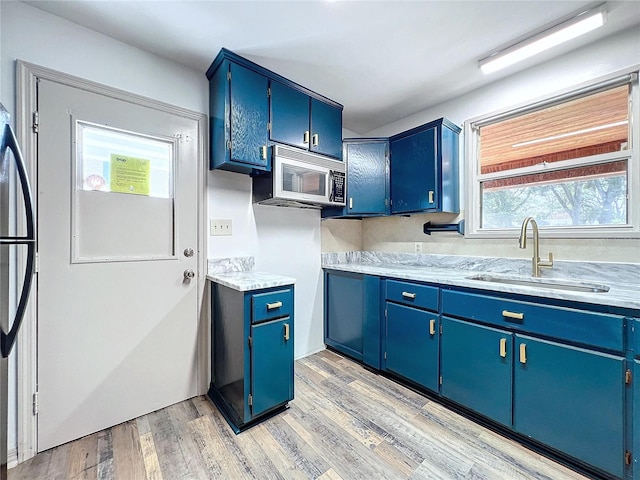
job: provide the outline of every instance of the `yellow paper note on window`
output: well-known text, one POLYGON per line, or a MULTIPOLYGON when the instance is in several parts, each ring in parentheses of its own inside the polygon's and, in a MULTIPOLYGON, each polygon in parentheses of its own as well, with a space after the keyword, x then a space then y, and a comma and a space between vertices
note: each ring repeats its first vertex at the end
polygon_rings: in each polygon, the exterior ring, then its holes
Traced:
POLYGON ((111 154, 110 171, 110 188, 112 192, 125 193, 140 195, 149 195, 150 189, 150 160, 122 155, 116 154, 111 154))

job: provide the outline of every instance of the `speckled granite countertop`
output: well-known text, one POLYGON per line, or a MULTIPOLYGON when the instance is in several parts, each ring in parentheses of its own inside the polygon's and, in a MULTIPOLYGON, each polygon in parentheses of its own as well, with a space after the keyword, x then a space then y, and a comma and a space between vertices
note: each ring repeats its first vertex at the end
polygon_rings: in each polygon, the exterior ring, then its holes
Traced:
POLYGON ((511 293, 632 309, 640 311, 640 264, 631 264, 596 262, 583 262, 555 261, 553 269, 544 269, 540 279, 530 278, 531 261, 526 259, 515 259, 484 257, 469 257, 453 255, 436 255, 371 252, 348 252, 340 253, 322 254, 322 268, 393 278, 472 288, 482 290, 511 293), (546 285, 532 286, 482 281, 469 277, 488 276, 492 275, 508 280, 524 280, 536 282, 560 283, 572 286, 581 286, 588 285, 609 287, 607 292, 587 292, 550 288, 546 285))
POLYGON ((247 291, 295 284, 296 278, 263 272, 257 272, 253 270, 254 266, 254 257, 236 257, 234 258, 229 258, 209 259, 207 279, 233 289, 240 291, 247 291))

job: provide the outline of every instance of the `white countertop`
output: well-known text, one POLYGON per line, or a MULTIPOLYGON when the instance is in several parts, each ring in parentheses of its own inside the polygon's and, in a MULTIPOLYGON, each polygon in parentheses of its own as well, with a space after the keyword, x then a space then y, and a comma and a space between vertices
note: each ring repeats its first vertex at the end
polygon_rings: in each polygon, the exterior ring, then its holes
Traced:
POLYGON ((264 272, 248 271, 235 272, 208 274, 206 278, 211 281, 239 291, 247 291, 295 284, 295 278, 279 275, 264 272))
POLYGON ((595 284, 609 286, 609 292, 584 292, 563 290, 541 286, 529 286, 500 283, 477 280, 469 278, 485 274, 498 276, 510 279, 517 279, 538 281, 526 275, 509 272, 461 268, 456 268, 451 265, 443 265, 439 267, 431 265, 416 265, 397 263, 391 258, 389 262, 361 261, 351 261, 323 262, 322 268, 392 278, 472 288, 486 291, 511 293, 563 300, 640 310, 640 284, 634 281, 622 282, 613 281, 609 278, 581 278, 574 276, 545 278, 543 273, 542 279, 550 282, 567 283, 573 285, 595 284))

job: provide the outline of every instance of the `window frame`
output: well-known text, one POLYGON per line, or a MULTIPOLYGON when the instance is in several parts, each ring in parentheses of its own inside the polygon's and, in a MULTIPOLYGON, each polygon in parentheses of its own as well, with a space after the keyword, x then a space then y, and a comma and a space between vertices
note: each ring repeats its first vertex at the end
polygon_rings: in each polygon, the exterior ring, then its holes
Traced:
MULTIPOLYGON (((467 120, 464 124, 465 149, 467 165, 465 169, 466 197, 464 201, 465 209, 465 238, 512 238, 519 233, 519 228, 481 229, 481 214, 482 200, 481 183, 484 181, 566 169, 571 167, 612 162, 618 160, 627 160, 628 190, 628 224, 622 225, 559 227, 539 226, 546 238, 640 238, 640 131, 639 127, 640 121, 638 74, 640 64, 591 81, 536 99, 467 120), (480 127, 525 114, 546 107, 563 103, 573 99, 624 84, 630 84, 629 133, 629 148, 626 150, 555 162, 488 174, 480 174, 478 153, 480 127)), ((530 214, 535 217, 535 211, 530 214)))

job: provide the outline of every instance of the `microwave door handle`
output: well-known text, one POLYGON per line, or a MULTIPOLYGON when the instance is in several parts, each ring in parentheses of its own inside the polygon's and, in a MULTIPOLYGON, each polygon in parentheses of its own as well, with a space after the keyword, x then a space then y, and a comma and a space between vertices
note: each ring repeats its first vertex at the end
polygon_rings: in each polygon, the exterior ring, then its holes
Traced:
POLYGON ((334 201, 335 193, 335 178, 333 170, 329 170, 329 186, 328 184, 329 193, 328 198, 329 202, 333 202, 334 201))
POLYGON ((8 357, 12 349, 26 309, 27 302, 31 288, 35 264, 35 221, 31 191, 23 157, 18 146, 16 137, 9 124, 6 124, 3 137, 5 143, 0 150, 0 161, 4 159, 6 148, 11 150, 15 159, 18 176, 21 184, 27 223, 27 236, 14 239, 10 243, 27 245, 27 258, 23 283, 15 316, 8 333, 0 330, 0 350, 2 357, 8 357))

